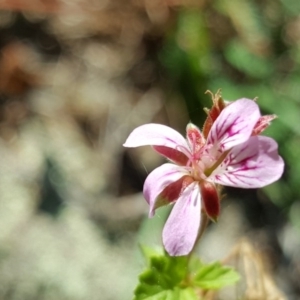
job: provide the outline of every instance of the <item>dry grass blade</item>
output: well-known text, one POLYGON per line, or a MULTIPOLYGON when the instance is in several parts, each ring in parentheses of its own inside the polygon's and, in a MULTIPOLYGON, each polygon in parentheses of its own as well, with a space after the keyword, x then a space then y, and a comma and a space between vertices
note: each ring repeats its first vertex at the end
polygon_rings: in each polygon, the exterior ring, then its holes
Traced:
MULTIPOLYGON (((244 239, 237 244, 229 255, 224 261, 234 266, 241 276, 241 279, 234 288, 235 291, 231 290, 230 292, 235 294, 235 299, 256 300, 286 300, 286 298, 277 286, 268 268, 268 262, 266 257, 256 249, 254 247, 248 240, 244 239)), ((211 298, 214 299, 230 299, 222 294, 217 298, 211 298)))

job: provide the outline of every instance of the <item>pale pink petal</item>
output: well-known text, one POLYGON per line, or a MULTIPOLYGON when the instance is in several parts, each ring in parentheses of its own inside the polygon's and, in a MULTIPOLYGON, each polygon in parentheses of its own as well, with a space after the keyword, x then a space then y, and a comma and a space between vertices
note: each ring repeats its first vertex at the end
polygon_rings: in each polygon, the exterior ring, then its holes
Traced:
POLYGON ((258 105, 254 101, 249 99, 244 98, 233 102, 224 108, 221 113, 217 119, 214 123, 209 133, 207 140, 207 144, 216 145, 222 152, 230 149, 235 146, 244 142, 250 137, 253 130, 260 117, 260 113, 258 105))
POLYGON ((196 241, 200 224, 201 211, 201 207, 200 194, 198 183, 195 182, 189 185, 184 191, 179 198, 175 204, 165 225, 163 231, 163 243, 166 250, 171 256, 178 256, 187 255, 192 249, 196 241))
POLYGON ((148 145, 157 146, 164 146, 170 148, 175 149, 182 152, 188 156, 190 151, 186 140, 180 133, 173 129, 169 127, 164 125, 151 123, 152 124, 147 124, 140 126, 133 130, 127 139, 123 146, 128 147, 136 147, 148 145))
POLYGON ((209 178, 209 180, 222 185, 244 188, 259 188, 272 183, 280 178, 283 172, 284 167, 284 163, 282 159, 278 154, 277 148, 277 143, 271 138, 263 136, 253 136, 246 142, 233 148, 224 160, 224 162, 213 172, 209 178))
POLYGON ((154 214, 154 211, 156 207, 156 202, 158 197, 167 186, 172 183, 178 180, 184 176, 189 174, 187 170, 183 167, 178 166, 170 163, 166 163, 155 169, 149 174, 145 181, 143 191, 144 196, 150 207, 149 215, 151 218, 154 214))

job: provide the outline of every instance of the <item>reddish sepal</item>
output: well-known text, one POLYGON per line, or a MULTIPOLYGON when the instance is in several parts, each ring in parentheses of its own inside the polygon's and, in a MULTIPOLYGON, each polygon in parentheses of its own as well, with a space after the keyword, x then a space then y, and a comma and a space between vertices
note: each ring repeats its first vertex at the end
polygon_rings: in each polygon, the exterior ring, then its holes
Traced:
POLYGON ((212 183, 205 181, 204 181, 200 183, 200 187, 203 205, 204 209, 207 214, 209 218, 216 222, 220 213, 220 200, 218 192, 215 185, 212 183))
POLYGON ((172 148, 167 147, 163 146, 153 146, 154 149, 160 154, 172 161, 180 165, 185 166, 187 163, 188 162, 188 158, 184 153, 172 148))
POLYGON ((274 115, 269 115, 261 116, 260 118, 256 124, 253 130, 252 135, 258 135, 264 131, 271 123, 271 121, 278 117, 277 116, 273 114, 274 115))
POLYGON ((212 92, 208 91, 205 93, 209 93, 212 97, 213 105, 211 109, 207 109, 206 107, 205 112, 207 113, 207 117, 204 124, 203 129, 202 131, 205 138, 207 138, 208 135, 211 128, 213 124, 216 120, 220 114, 223 109, 224 109, 226 105, 223 99, 222 99, 220 90, 214 95, 212 92))
POLYGON ((178 199, 180 195, 186 187, 194 181, 195 180, 191 177, 186 175, 187 176, 184 176, 178 180, 170 184, 163 190, 159 196, 159 201, 163 201, 165 203, 164 204, 173 202, 178 199))

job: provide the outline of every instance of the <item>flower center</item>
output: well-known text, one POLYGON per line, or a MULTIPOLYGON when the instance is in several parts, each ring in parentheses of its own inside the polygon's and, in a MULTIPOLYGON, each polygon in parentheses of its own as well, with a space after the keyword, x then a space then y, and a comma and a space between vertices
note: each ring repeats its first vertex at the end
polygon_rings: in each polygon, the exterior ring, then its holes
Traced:
POLYGON ((199 128, 191 123, 187 124, 187 133, 186 135, 190 150, 189 153, 189 159, 186 166, 190 168, 190 172, 195 181, 204 182, 212 173, 222 162, 226 156, 228 152, 222 153, 220 145, 216 144, 207 144, 206 140, 203 135, 199 128))
POLYGON ((188 162, 188 165, 191 169, 191 176, 197 181, 201 182, 207 179, 212 173, 223 161, 227 155, 229 151, 222 153, 216 145, 207 145, 205 144, 199 148, 199 145, 193 145, 191 152, 191 156, 188 162), (194 152, 193 149, 197 149, 199 151, 194 152))

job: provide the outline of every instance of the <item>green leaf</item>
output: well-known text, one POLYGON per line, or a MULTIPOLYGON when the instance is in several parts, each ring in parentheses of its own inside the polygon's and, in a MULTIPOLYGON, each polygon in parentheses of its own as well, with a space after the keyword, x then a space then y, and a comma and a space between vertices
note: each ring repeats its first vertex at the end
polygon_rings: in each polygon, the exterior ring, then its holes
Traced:
POLYGON ((198 296, 196 295, 194 290, 191 288, 187 288, 185 289, 180 289, 179 292, 179 298, 176 299, 178 300, 200 300, 198 296))
POLYGON ((198 270, 192 279, 193 285, 194 285, 203 289, 211 289, 213 290, 222 288, 222 287, 234 284, 240 278, 237 272, 232 269, 232 268, 221 265, 219 262, 216 262, 211 264, 206 265, 202 265, 198 270))
POLYGON ((188 288, 184 289, 176 288, 173 290, 165 290, 158 293, 154 295, 143 297, 145 298, 134 298, 136 299, 155 300, 199 300, 192 288, 188 288))
MULTIPOLYGON (((151 251, 147 248, 146 256, 149 261, 150 259, 149 268, 144 271, 139 277, 139 283, 134 293, 135 295, 135 300, 150 299, 171 299, 182 299, 180 298, 169 298, 174 296, 172 291, 176 291, 176 293, 181 293, 177 288, 186 276, 187 272, 187 257, 171 257, 166 254, 158 256, 157 254, 153 254, 156 256, 149 257, 151 251)), ((186 298, 187 300, 190 298, 186 298)))
POLYGON ((148 297, 147 295, 145 298, 137 298, 135 299, 139 299, 156 300, 172 300, 174 299, 173 292, 172 290, 166 290, 162 291, 154 295, 148 297))
POLYGON ((186 256, 176 257, 172 257, 165 253, 162 255, 157 251, 145 246, 140 246, 148 263, 148 268, 139 275, 139 283, 134 292, 134 300, 199 300, 199 296, 196 295, 195 290, 199 290, 199 288, 206 290, 210 289, 215 290, 234 283, 239 279, 239 275, 231 268, 223 266, 218 262, 206 265, 201 262, 197 257, 193 256, 189 258, 186 256))

